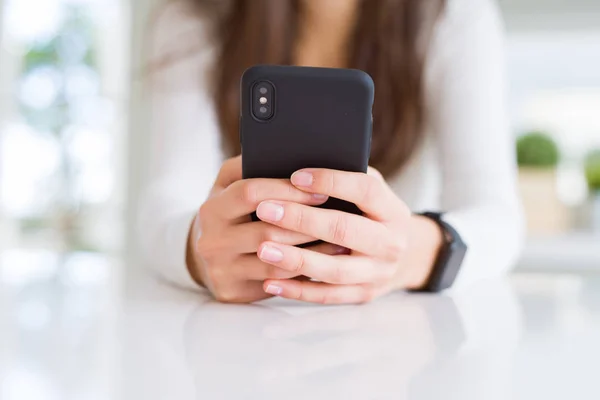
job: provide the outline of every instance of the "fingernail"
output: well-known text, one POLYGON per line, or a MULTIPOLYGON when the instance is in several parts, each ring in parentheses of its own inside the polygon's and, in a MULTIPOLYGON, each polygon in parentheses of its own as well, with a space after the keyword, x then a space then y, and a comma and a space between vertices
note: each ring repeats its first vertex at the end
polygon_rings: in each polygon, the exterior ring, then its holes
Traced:
POLYGON ((273 284, 270 284, 265 288, 265 292, 273 295, 278 296, 283 292, 283 289, 280 287, 273 284))
POLYGON ((259 257, 261 260, 269 262, 279 262, 283 260, 284 255, 282 251, 272 246, 264 245, 266 246, 263 246, 260 252, 259 257))
POLYGON ((319 194, 313 194, 312 196, 315 200, 319 201, 323 201, 327 199, 328 197, 327 195, 319 194))
POLYGON ((311 173, 303 171, 299 171, 301 172, 295 172, 291 177, 291 182, 296 186, 306 187, 310 187, 313 183, 313 176, 311 173))
POLYGON ((280 205, 275 203, 267 202, 263 202, 258 205, 257 211, 257 215, 260 219, 265 221, 276 222, 281 221, 284 215, 284 208, 280 205))

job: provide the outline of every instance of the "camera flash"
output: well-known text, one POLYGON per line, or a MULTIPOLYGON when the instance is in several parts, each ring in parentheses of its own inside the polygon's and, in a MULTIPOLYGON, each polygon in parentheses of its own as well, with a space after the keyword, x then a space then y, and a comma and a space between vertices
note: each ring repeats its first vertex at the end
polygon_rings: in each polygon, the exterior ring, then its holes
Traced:
POLYGON ((267 99, 266 97, 260 97, 259 101, 261 105, 262 104, 266 104, 268 100, 267 99))

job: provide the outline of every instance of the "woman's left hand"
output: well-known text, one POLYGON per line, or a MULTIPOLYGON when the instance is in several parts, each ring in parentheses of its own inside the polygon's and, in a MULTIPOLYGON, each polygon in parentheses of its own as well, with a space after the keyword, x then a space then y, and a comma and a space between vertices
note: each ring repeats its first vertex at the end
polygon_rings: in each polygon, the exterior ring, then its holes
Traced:
POLYGON ((290 202, 272 201, 262 202, 256 211, 261 220, 289 230, 299 232, 349 249, 348 254, 335 256, 320 254, 311 250, 270 242, 262 243, 257 253, 262 261, 317 281, 281 280, 268 280, 264 282, 264 291, 274 295, 309 302, 329 304, 362 303, 401 287, 402 274, 401 265, 408 246, 411 211, 395 194, 377 171, 370 169, 368 174, 322 169, 306 169, 297 172, 291 176, 292 184, 303 191, 324 195, 348 201, 355 204, 364 212, 364 217, 335 210, 322 209, 290 202))

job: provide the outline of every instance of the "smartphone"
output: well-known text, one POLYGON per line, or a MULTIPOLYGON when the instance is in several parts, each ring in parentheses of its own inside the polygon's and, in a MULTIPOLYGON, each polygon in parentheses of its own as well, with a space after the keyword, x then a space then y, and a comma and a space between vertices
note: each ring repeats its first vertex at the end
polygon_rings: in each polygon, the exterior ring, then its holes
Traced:
MULTIPOLYGON (((287 66, 260 65, 252 67, 244 72, 241 82, 241 107, 240 136, 242 152, 243 178, 268 178, 289 179, 295 171, 305 168, 323 168, 366 173, 369 163, 372 129, 372 109, 374 98, 374 82, 368 74, 359 70, 287 66)), ((357 214, 362 213, 354 204, 331 197, 322 207, 357 214)))

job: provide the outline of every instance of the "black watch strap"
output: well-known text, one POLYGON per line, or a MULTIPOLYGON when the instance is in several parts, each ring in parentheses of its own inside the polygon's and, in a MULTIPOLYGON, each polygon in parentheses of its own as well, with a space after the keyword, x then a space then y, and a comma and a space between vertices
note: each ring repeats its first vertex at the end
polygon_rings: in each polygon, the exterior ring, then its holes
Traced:
POLYGON ((442 213, 426 212, 419 214, 432 220, 441 228, 444 237, 444 241, 437 258, 428 281, 421 291, 430 292, 438 292, 450 288, 453 284, 459 272, 467 250, 467 247, 458 233, 451 225, 444 221, 442 213))

